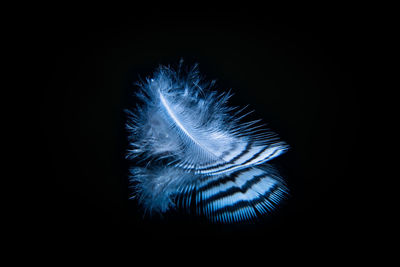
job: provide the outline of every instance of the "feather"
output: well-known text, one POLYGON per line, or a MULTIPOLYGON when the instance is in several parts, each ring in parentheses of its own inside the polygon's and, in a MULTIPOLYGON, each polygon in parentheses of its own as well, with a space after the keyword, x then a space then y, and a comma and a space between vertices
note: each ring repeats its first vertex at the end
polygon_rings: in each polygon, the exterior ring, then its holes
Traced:
POLYGON ((135 185, 135 193, 146 210, 153 212, 162 213, 182 202, 187 208, 194 193, 196 198, 197 213, 217 222, 237 222, 251 219, 270 212, 287 194, 288 190, 283 181, 271 166, 267 166, 266 162, 280 155, 288 149, 288 145, 279 139, 276 134, 262 128, 258 121, 242 122, 247 114, 241 115, 243 110, 236 111, 227 104, 232 93, 219 93, 212 89, 213 82, 209 83, 202 81, 196 65, 183 75, 180 68, 176 71, 168 67, 160 66, 153 76, 138 84, 140 89, 136 95, 142 102, 134 110, 127 110, 128 118, 127 126, 129 145, 127 159, 138 159, 137 164, 131 168, 131 180, 135 185))

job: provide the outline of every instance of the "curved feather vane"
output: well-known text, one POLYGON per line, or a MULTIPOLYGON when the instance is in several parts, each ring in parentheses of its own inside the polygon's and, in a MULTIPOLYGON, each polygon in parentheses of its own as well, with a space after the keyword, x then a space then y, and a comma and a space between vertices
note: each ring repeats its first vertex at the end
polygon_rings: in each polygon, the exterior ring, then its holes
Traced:
POLYGON ((144 199, 142 203, 151 210, 165 211, 170 205, 165 206, 165 201, 169 203, 175 196, 177 199, 188 198, 195 189, 198 206, 203 206, 204 214, 216 221, 232 222, 251 218, 269 212, 285 195, 288 191, 275 172, 270 169, 254 167, 263 164, 286 151, 289 147, 273 133, 262 128, 257 121, 242 122, 244 115, 227 105, 230 93, 219 94, 211 89, 212 83, 205 83, 200 79, 196 65, 185 75, 181 75, 181 69, 176 72, 170 68, 161 66, 151 79, 139 84, 141 90, 136 95, 144 102, 133 111, 128 111, 129 118, 127 129, 129 133, 130 147, 127 158, 137 158, 146 163, 146 172, 135 167, 131 179, 137 183, 137 193, 144 199), (168 197, 153 197, 154 187, 149 181, 154 181, 161 186, 156 188, 157 194, 163 194, 168 197))
POLYGON ((197 192, 201 201, 204 214, 214 221, 231 222, 246 220, 254 218, 258 215, 267 213, 273 210, 280 201, 286 197, 288 191, 284 183, 279 177, 276 172, 271 169, 250 167, 233 173, 229 175, 208 177, 202 180, 197 188, 197 192))

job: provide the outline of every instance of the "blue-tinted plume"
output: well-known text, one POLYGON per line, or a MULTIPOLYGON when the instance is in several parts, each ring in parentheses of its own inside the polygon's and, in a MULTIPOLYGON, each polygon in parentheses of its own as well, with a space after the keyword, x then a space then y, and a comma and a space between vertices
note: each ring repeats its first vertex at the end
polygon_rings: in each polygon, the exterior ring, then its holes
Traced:
POLYGON ((258 121, 243 122, 245 115, 242 110, 228 106, 227 102, 232 94, 224 92, 220 93, 212 89, 213 83, 204 82, 200 77, 196 66, 183 74, 181 67, 176 71, 168 67, 161 66, 152 77, 139 84, 137 95, 142 103, 128 112, 128 121, 126 125, 129 135, 128 159, 134 159, 135 165, 131 167, 131 180, 134 185, 135 195, 146 210, 150 212, 162 213, 179 206, 188 206, 194 202, 198 214, 203 215, 215 222, 236 222, 249 220, 268 213, 276 207, 279 202, 287 196, 288 190, 278 172, 265 163, 288 150, 288 145, 279 139, 276 134, 262 128, 258 121))

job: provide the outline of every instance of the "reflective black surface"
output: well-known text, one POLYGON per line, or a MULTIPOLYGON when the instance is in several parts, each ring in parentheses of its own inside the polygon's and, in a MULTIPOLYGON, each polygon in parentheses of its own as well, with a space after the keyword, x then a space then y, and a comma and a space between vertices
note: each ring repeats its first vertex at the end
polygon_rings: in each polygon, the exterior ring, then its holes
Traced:
POLYGON ((366 216, 363 189, 364 178, 359 154, 362 143, 360 126, 362 94, 360 87, 361 68, 366 60, 364 46, 364 27, 358 23, 362 17, 350 11, 337 10, 279 15, 271 11, 261 12, 256 10, 188 12, 143 11, 139 9, 128 15, 104 11, 100 13, 76 10, 60 13, 44 13, 37 17, 26 38, 31 44, 32 68, 42 82, 36 85, 40 112, 37 131, 40 137, 41 187, 39 210, 33 211, 40 230, 49 234, 55 243, 65 240, 100 243, 109 237, 115 243, 125 242, 130 245, 177 244, 188 241, 203 245, 236 244, 243 246, 260 242, 267 246, 302 248, 302 242, 311 241, 316 244, 363 237, 360 224, 366 216), (167 215, 162 219, 144 217, 135 200, 129 200, 128 162, 123 158, 127 143, 124 129, 125 117, 123 110, 135 104, 133 83, 149 75, 160 64, 176 66, 182 57, 188 65, 199 62, 199 69, 207 79, 216 79, 216 87, 225 90, 232 88, 234 94, 231 104, 242 106, 248 104, 255 110, 254 118, 261 118, 292 147, 288 153, 272 161, 286 179, 292 196, 275 213, 260 224, 226 226, 209 224, 196 218, 173 214, 167 215))

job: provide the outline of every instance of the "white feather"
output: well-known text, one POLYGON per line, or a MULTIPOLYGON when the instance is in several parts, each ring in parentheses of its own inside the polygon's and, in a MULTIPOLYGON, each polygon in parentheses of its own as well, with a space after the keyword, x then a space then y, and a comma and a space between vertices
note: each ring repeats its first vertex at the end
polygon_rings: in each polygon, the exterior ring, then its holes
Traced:
POLYGON ((128 151, 128 158, 137 158, 142 160, 146 167, 133 166, 131 179, 136 183, 136 193, 144 206, 151 211, 164 212, 174 205, 174 198, 179 197, 189 198, 195 189, 198 209, 201 214, 204 206, 205 215, 218 221, 230 222, 253 218, 258 214, 262 214, 273 206, 285 196, 275 194, 277 187, 283 192, 288 192, 282 181, 264 169, 255 169, 254 166, 261 165, 289 149, 287 145, 278 139, 276 135, 257 126, 257 122, 241 122, 244 116, 226 104, 231 95, 227 93, 218 93, 210 88, 210 83, 206 83, 201 80, 196 65, 185 75, 181 75, 181 69, 176 72, 170 68, 161 66, 155 73, 153 77, 140 84, 140 91, 136 94, 144 103, 128 113, 129 119, 127 126, 129 134, 130 147, 128 151), (243 191, 242 186, 255 177, 258 177, 257 183, 243 191), (205 181, 215 186, 202 191, 205 181), (222 195, 213 202, 209 200, 222 195), (272 185, 277 186, 272 193, 272 185), (237 180, 228 178, 237 176, 237 180), (259 180, 261 174, 266 176, 259 180), (222 209, 228 210, 220 214, 222 209), (240 208, 235 207, 240 202, 240 208), (258 202, 263 203, 261 208, 258 202), (252 202, 257 198, 257 203, 252 202))

